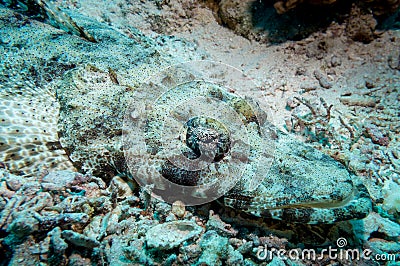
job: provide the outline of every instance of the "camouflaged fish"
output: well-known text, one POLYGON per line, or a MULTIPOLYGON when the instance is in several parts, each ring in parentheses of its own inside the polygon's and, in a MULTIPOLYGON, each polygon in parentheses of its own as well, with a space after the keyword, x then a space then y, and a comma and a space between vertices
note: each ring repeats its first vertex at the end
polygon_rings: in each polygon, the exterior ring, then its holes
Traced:
MULTIPOLYGON (((225 205, 261 217, 277 219, 290 222, 316 224, 321 223, 333 223, 338 221, 363 218, 371 211, 371 202, 368 192, 364 185, 342 165, 330 157, 315 149, 276 129, 268 120, 268 116, 254 100, 229 92, 218 86, 206 85, 201 82, 189 84, 190 77, 185 77, 186 85, 181 85, 178 92, 167 91, 157 99, 151 99, 155 92, 164 90, 152 84, 145 89, 146 100, 153 101, 146 122, 143 126, 147 134, 145 138, 148 155, 145 163, 137 162, 137 173, 150 172, 154 165, 165 179, 184 185, 203 185, 218 179, 225 185, 233 179, 234 186, 224 194, 223 201, 225 205), (174 137, 170 139, 166 136, 160 137, 165 127, 175 123, 165 121, 171 120, 171 110, 179 109, 179 114, 174 114, 176 124, 184 124, 183 134, 179 137, 184 145, 178 147, 178 153, 184 153, 186 157, 193 160, 202 156, 200 149, 201 143, 210 143, 214 140, 216 144, 210 167, 196 171, 188 171, 171 164, 170 146, 160 141, 171 143, 174 137), (239 159, 227 169, 222 167, 234 159, 234 152, 239 152, 239 159), (226 109, 214 106, 218 113, 208 111, 213 108, 212 100, 216 100, 217 104, 227 106, 226 109), (239 122, 232 119, 226 120, 232 110, 239 116, 239 122), (238 144, 231 143, 246 143, 249 152, 247 157, 243 156, 245 149, 238 144), (203 103, 190 102, 189 98, 202 99, 196 97, 204 97, 203 103), (246 131, 246 136, 240 135, 235 136, 235 130, 246 131), (240 123, 241 127, 230 127, 235 123, 240 123), (211 118, 203 118, 209 114, 211 118)), ((155 188, 169 189, 175 193, 160 193, 171 197, 170 202, 187 199, 174 196, 181 193, 177 187, 172 187, 162 180, 154 177, 158 174, 151 173, 151 182, 156 183, 155 188)), ((140 128, 140 124, 133 118, 129 128, 140 128)), ((216 189, 220 184, 216 181, 213 188, 216 189)), ((133 146, 135 151, 140 150, 140 146, 133 146)), ((183 82, 178 80, 174 86, 183 82)), ((141 133, 134 131, 133 136, 141 133)))
MULTIPOLYGON (((190 71, 182 77, 172 74, 161 80, 161 85, 139 82, 172 60, 153 51, 150 41, 139 35, 134 41, 117 34, 112 35, 109 28, 100 33, 92 32, 99 42, 95 44, 77 41, 81 47, 95 52, 84 55, 94 63, 104 67, 104 58, 116 57, 108 61, 126 72, 118 78, 113 71, 87 64, 67 72, 57 84, 44 88, 19 77, 21 70, 13 71, 3 66, 0 75, 3 82, 0 89, 0 161, 12 172, 24 175, 34 175, 43 170, 68 169, 90 172, 107 180, 117 173, 130 173, 129 162, 137 166, 135 159, 140 159, 140 174, 151 179, 155 174, 175 183, 187 186, 195 186, 220 180, 233 185, 225 194, 224 202, 227 206, 262 217, 309 224, 334 222, 365 217, 371 209, 371 201, 365 187, 342 165, 330 157, 290 136, 276 130, 268 121, 267 117, 252 100, 238 95, 221 86, 211 86, 197 81, 191 77, 190 71), (164 142, 160 132, 165 118, 184 121, 177 149, 186 161, 195 160, 201 157, 207 145, 215 148, 215 152, 207 156, 211 163, 200 170, 188 171, 177 168, 170 160, 175 155, 163 147, 170 144, 164 142), (129 109, 132 103, 141 103, 147 114, 145 123, 137 124, 144 133, 145 150, 126 158, 123 140, 127 109, 131 126, 142 118, 144 114, 129 109), (233 110, 234 116, 220 112, 220 120, 205 116, 189 115, 193 110, 208 109, 209 102, 225 106, 226 111, 233 110), (118 42, 118 50, 122 55, 129 51, 137 57, 134 65, 130 58, 118 57, 118 53, 109 54, 110 46, 105 44, 108 35, 118 42), (180 84, 181 79, 192 81, 159 99, 160 90, 173 84, 180 84), (178 103, 194 93, 205 100, 183 106, 178 103), (225 165, 230 164, 232 158, 238 159, 233 164, 233 174, 227 174, 225 165), (168 108, 173 105, 183 107, 170 116, 168 108), (149 106, 144 103, 155 101, 149 97, 150 94, 160 101, 149 106), (248 154, 241 160, 241 147, 248 154), (239 125, 230 132, 231 123, 239 125)), ((74 50, 67 41, 54 43, 52 33, 48 29, 48 51, 61 53, 67 50, 74 50)), ((36 48, 29 43, 21 53, 36 48)), ((16 50, 8 50, 10 62, 16 50)))
POLYGON ((269 172, 255 191, 250 192, 240 189, 234 189, 223 198, 225 205, 247 212, 259 217, 271 218, 290 222, 316 224, 321 223, 333 223, 338 221, 364 218, 372 208, 369 194, 365 186, 341 164, 323 153, 284 134, 280 134, 278 138, 274 162, 269 172))

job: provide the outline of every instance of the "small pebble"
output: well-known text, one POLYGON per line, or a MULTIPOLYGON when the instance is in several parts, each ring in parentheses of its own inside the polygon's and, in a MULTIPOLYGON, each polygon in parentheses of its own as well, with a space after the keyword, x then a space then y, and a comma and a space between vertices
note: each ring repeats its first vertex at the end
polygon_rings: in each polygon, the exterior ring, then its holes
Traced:
POLYGON ((334 56, 331 57, 331 66, 333 67, 340 66, 342 63, 342 61, 340 57, 334 55, 334 56))
POLYGON ((301 66, 302 67, 297 67, 295 74, 297 76, 301 75, 305 75, 306 74, 306 70, 305 68, 301 66))
POLYGON ((319 81, 320 86, 327 89, 331 88, 333 86, 331 82, 328 81, 328 80, 320 71, 316 70, 315 69, 314 74, 315 78, 319 81))
POLYGON ((395 158, 398 159, 400 158, 398 151, 394 150, 392 150, 392 153, 395 158))
POLYGON ((292 99, 294 98, 289 98, 288 100, 287 98, 286 105, 286 110, 291 110, 298 106, 300 104, 292 99))
POLYGON ((175 201, 172 205, 171 212, 176 216, 180 218, 184 217, 185 213, 185 206, 183 202, 181 201, 175 201))
POLYGON ((371 89, 375 87, 375 86, 372 80, 368 79, 365 81, 365 86, 369 89, 371 89))

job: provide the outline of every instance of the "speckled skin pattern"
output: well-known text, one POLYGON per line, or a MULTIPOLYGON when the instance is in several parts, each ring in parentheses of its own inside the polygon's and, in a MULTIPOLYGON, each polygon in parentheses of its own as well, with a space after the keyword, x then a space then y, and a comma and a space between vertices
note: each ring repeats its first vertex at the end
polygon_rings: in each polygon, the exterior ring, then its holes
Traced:
POLYGON ((254 192, 247 191, 245 182, 241 184, 224 197, 224 203, 232 208, 239 209, 257 216, 282 220, 289 222, 314 224, 323 223, 333 223, 338 221, 364 218, 372 209, 370 197, 366 187, 357 181, 357 177, 349 173, 345 167, 330 157, 317 150, 282 133, 278 133, 275 160, 269 172, 254 192))
MULTIPOLYGON (((290 222, 314 224, 323 223, 333 223, 338 221, 363 218, 371 211, 371 201, 365 187, 355 181, 356 177, 350 174, 346 168, 332 158, 292 137, 274 129, 275 134, 273 140, 275 147, 274 160, 267 174, 263 176, 255 187, 253 181, 256 177, 251 175, 254 169, 262 166, 262 157, 253 154, 261 151, 258 146, 262 142, 259 134, 260 120, 265 126, 273 128, 267 121, 255 119, 261 113, 251 101, 222 90, 214 89, 208 92, 210 98, 223 101, 237 112, 250 134, 249 141, 250 149, 249 164, 254 168, 244 172, 234 187, 224 197, 225 205, 257 216, 282 220, 290 222)), ((107 81, 108 76, 87 67, 68 75, 62 86, 67 93, 59 93, 62 115, 67 121, 61 129, 61 143, 71 143, 68 149, 76 166, 89 165, 97 172, 109 171, 111 166, 122 172, 127 170, 120 147, 120 134, 114 133, 120 131, 122 125, 108 120, 96 126, 88 126, 97 119, 93 116, 87 116, 91 109, 72 107, 71 102, 77 102, 95 109, 103 109, 118 98, 120 105, 111 105, 117 115, 132 97, 131 93, 123 93, 127 87, 113 84, 107 81), (86 138, 80 138, 79 129, 83 118, 86 125, 80 129, 99 133, 91 135, 85 134, 86 138), (103 81, 86 86, 84 76, 89 77, 92 83, 97 76, 107 77, 103 81), (97 129, 113 124, 114 130, 109 138, 105 130, 100 134, 97 129), (71 87, 82 88, 71 95, 71 87), (91 91, 77 97, 81 91, 91 91), (105 87, 115 87, 111 91, 105 87), (102 102, 98 99, 107 100, 102 102)), ((149 116, 150 121, 146 123, 148 154, 149 158, 155 165, 150 162, 148 167, 155 166, 164 177, 173 182, 185 185, 195 185, 211 178, 207 173, 202 172, 206 178, 199 179, 198 172, 177 171, 167 158, 166 152, 161 149, 156 118, 160 115, 161 109, 155 112, 156 116, 149 116)), ((188 152, 196 158, 196 152, 190 148, 196 140, 186 142, 188 152)), ((218 158, 218 164, 223 164, 229 155, 229 151, 218 158)), ((158 90, 153 86, 136 88, 139 95, 141 90, 158 90)), ((163 102, 174 105, 174 100, 163 102)), ((213 123, 212 128, 221 124, 213 123)), ((198 123, 188 124, 195 127, 198 123)), ((196 128, 188 129, 192 133, 196 128)))
MULTIPOLYGON (((291 136, 277 130, 265 119, 266 115, 252 100, 240 97, 222 89, 214 88, 201 94, 218 100, 231 107, 239 116, 248 134, 247 139, 239 138, 248 144, 250 151, 247 162, 238 168, 247 167, 239 176, 233 176, 239 180, 233 188, 224 196, 224 202, 227 206, 250 213, 255 216, 283 220, 289 222, 314 224, 323 223, 333 223, 338 221, 363 218, 369 213, 372 207, 370 198, 367 190, 345 167, 330 157, 291 136), (261 137, 260 132, 269 127, 274 134, 261 137), (267 165, 267 159, 271 158, 271 152, 274 152, 272 166, 267 165), (273 141, 273 149, 263 149, 273 141), (262 168, 268 166, 268 170, 262 168)), ((179 171, 168 162, 168 157, 159 138, 162 123, 158 124, 156 120, 167 114, 165 106, 155 107, 153 114, 149 116, 151 122, 147 124, 148 143, 151 147, 151 154, 149 160, 162 165, 163 175, 171 181, 185 185, 198 185, 210 180, 209 172, 195 172, 179 171)), ((229 161, 230 151, 224 154, 218 159, 212 176, 219 176, 218 166, 225 161, 229 161)), ((171 101, 162 101, 166 105, 178 105, 175 96, 185 97, 183 92, 164 96, 171 101)), ((187 132, 195 131, 191 126, 210 127, 208 120, 202 122, 192 123, 187 132)), ((190 133, 190 142, 186 141, 186 149, 195 153, 193 146, 193 135, 190 133)), ((205 90, 200 85, 195 92, 205 90)), ((212 128, 222 124, 213 122, 212 128)), ((225 129, 220 129, 220 136, 224 134, 225 129)), ((226 141, 227 137, 219 137, 226 141)), ((188 94, 193 93, 188 89, 188 94)))
MULTIPOLYGON (((44 158, 59 158, 58 164, 67 169, 93 173, 106 181, 119 172, 126 173, 127 169, 121 142, 123 116, 126 108, 133 99, 133 91, 135 91, 135 101, 143 101, 140 95, 141 90, 152 90, 156 96, 159 92, 156 87, 137 86, 139 82, 150 74, 157 72, 161 67, 171 63, 172 59, 161 55, 153 48, 152 43, 145 43, 149 48, 146 53, 133 52, 133 40, 125 40, 119 35, 109 38, 114 33, 109 29, 103 29, 96 37, 100 40, 105 39, 114 44, 118 39, 121 56, 111 57, 103 51, 109 51, 108 46, 97 50, 91 46, 85 50, 87 55, 78 54, 86 61, 102 62, 108 66, 100 64, 96 67, 80 62, 80 66, 66 73, 56 87, 49 88, 50 92, 43 94, 45 90, 32 83, 18 95, 2 90, 2 98, 7 99, 2 106, 4 130, 1 135, 3 161, 11 171, 23 170, 28 175, 37 174, 37 166, 31 163, 33 159, 40 161, 44 158), (11 144, 22 135, 24 136, 21 152, 15 153, 21 163, 13 164, 11 144), (33 103, 37 108, 23 108, 29 114, 21 114, 15 105, 6 106, 17 101, 27 106, 33 103), (22 125, 17 128, 9 127, 10 121, 16 121, 17 117, 22 125), (44 112, 52 118, 37 116, 27 122, 26 118, 44 112), (47 132, 33 131, 34 127, 39 128, 46 127, 47 132), (34 149, 31 144, 40 141, 39 149, 34 149), (130 54, 137 53, 137 57, 125 56, 128 49, 130 54), (35 97, 39 95, 47 95, 45 100, 35 97), (114 70, 119 75, 117 80, 113 74, 114 70), (51 151, 50 156, 42 150, 51 151), (128 58, 129 62, 117 59, 128 58), (52 107, 50 113, 45 107, 52 107), (107 67, 115 69, 107 72, 107 67), (29 156, 33 153, 41 157, 29 156)), ((249 133, 248 142, 250 153, 248 157, 250 166, 242 175, 230 175, 238 182, 225 196, 224 201, 226 205, 261 217, 280 219, 290 222, 311 223, 331 223, 337 221, 364 217, 372 209, 368 193, 363 185, 356 183, 355 178, 341 165, 333 159, 285 134, 278 132, 274 139, 264 140, 259 135, 260 127, 274 127, 266 122, 257 112, 249 99, 240 97, 229 91, 210 91, 210 97, 217 101, 222 101, 235 110, 240 115, 242 123, 249 133), (251 167, 261 167, 271 158, 275 158, 269 173, 253 176, 251 167), (264 141, 271 141, 276 148, 274 154, 262 154, 264 141), (255 178, 261 182, 254 183, 255 178)), ((148 155, 163 163, 167 163, 166 157, 156 150, 148 155)), ((221 157, 216 159, 222 165, 231 154, 229 150, 223 148, 221 157)), ((168 171, 177 181, 181 180, 180 172, 168 171)), ((47 48, 53 52, 65 50, 64 46, 52 49, 50 41, 47 48)), ((156 136, 152 141, 157 149, 158 141, 156 136)), ((188 141, 189 146, 195 146, 195 141, 188 141)), ((165 104, 174 103, 173 98, 165 104)), ((148 132, 152 132, 153 128, 148 128, 148 132)), ((240 140, 240 131, 237 132, 240 140)))

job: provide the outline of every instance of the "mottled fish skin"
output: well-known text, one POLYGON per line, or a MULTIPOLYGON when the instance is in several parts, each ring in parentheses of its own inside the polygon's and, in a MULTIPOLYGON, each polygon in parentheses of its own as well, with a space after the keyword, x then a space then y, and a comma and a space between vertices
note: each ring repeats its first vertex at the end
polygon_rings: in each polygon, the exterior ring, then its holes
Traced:
MULTIPOLYGON (((275 132, 274 136, 270 137, 263 145, 271 146, 267 141, 274 141, 273 163, 269 166, 267 171, 259 171, 259 173, 267 173, 263 177, 256 177, 243 175, 235 186, 224 198, 225 205, 251 214, 255 216, 280 220, 296 223, 317 224, 329 224, 344 220, 361 219, 367 216, 372 209, 372 203, 367 189, 360 181, 358 177, 350 173, 343 165, 327 155, 309 145, 298 140, 293 136, 279 130, 266 120, 261 120, 257 122, 261 128, 269 128, 269 132, 275 132), (255 185, 254 179, 258 179, 259 184, 255 185)), ((255 119, 248 119, 253 111, 260 118, 263 111, 250 99, 246 99, 246 110, 236 108, 238 112, 245 112, 249 125, 255 119)), ((262 148, 260 152, 263 156, 257 160, 261 162, 267 157, 271 156, 269 148, 262 148)), ((263 163, 257 163, 256 168, 263 168, 263 163)))
MULTIPOLYGON (((250 171, 244 171, 236 185, 224 197, 225 205, 251 214, 255 216, 282 220, 290 222, 313 224, 323 223, 327 224, 339 221, 364 218, 371 210, 371 201, 367 190, 363 185, 357 183, 357 177, 353 175, 341 164, 332 158, 312 147, 298 140, 293 136, 279 131, 266 119, 257 119, 266 115, 253 100, 237 96, 228 92, 222 91, 215 93, 216 87, 211 95, 220 95, 220 99, 241 115, 243 121, 248 131, 254 133, 249 141, 251 149, 258 156, 249 156, 250 171), (267 136, 261 134, 266 128, 273 133, 267 136), (272 165, 267 165, 268 159, 273 159, 272 165)), ((187 179, 187 174, 183 175, 178 171, 167 171, 175 173, 174 181, 187 179)), ((154 154, 154 158, 166 160, 157 150, 154 154)), ((157 138, 150 142, 158 147, 157 138)), ((156 119, 150 124, 157 125, 156 119)), ((149 131, 157 131, 157 126, 149 131)), ((214 173, 214 178, 218 178, 218 173, 214 173)), ((160 110, 154 113, 160 114, 160 110)))
MULTIPOLYGON (((244 174, 235 186, 224 198, 225 205, 251 214, 258 217, 277 219, 291 222, 312 224, 323 223, 327 224, 350 219, 360 219, 366 216, 371 210, 371 202, 367 189, 361 184, 355 183, 357 178, 349 173, 345 167, 335 160, 310 146, 299 141, 292 136, 280 132, 274 128, 276 135, 272 140, 276 146, 274 154, 268 154, 275 159, 267 174, 260 177, 259 184, 254 187, 254 176, 244 174)), ((79 76, 107 76, 103 73, 93 72, 90 68, 86 67, 65 75, 65 79, 58 92, 57 104, 61 104, 61 119, 59 124, 62 147, 79 170, 85 170, 82 166, 94 165, 94 170, 104 171, 108 169, 108 161, 119 162, 115 165, 118 171, 126 171, 126 163, 123 158, 121 149, 117 149, 107 157, 102 154, 98 154, 101 149, 86 150, 88 146, 86 140, 74 132, 82 132, 82 126, 76 118, 80 117, 90 124, 95 122, 95 116, 88 114, 88 109, 82 108, 69 109, 70 101, 76 104, 90 102, 95 114, 97 106, 104 109, 104 105, 100 99, 88 94, 83 95, 77 99, 76 95, 82 92, 85 87, 94 91, 90 86, 95 86, 102 97, 110 101, 121 96, 117 92, 125 92, 125 88, 108 82, 97 84, 93 82, 86 86, 91 79, 83 79, 79 76), (115 90, 104 90, 104 86, 114 86, 115 90), (97 158, 101 158, 106 166, 101 163, 97 158), (75 130, 67 130, 66 125, 75 130), (74 147, 72 154, 70 147, 74 147)), ((262 121, 260 113, 254 110, 258 108, 248 99, 236 99, 234 95, 227 92, 210 93, 214 99, 225 99, 224 101, 242 115, 243 122, 248 129, 257 132, 262 121)), ((112 147, 114 143, 119 143, 119 135, 112 132, 120 130, 121 125, 117 123, 119 119, 109 120, 112 136, 116 139, 105 138, 93 139, 92 143, 112 147)), ((109 131, 99 131, 98 127, 93 127, 93 136, 97 137, 99 133, 105 133, 109 131)), ((253 143, 259 146, 260 137, 255 133, 253 143)), ((125 106, 113 106, 117 114, 125 106)), ((126 93, 120 93, 125 96, 124 100, 129 102, 130 96, 126 93)), ((157 151, 154 156, 159 160, 167 161, 167 158, 159 158, 157 151)), ((179 171, 166 171, 180 175, 179 171)), ((158 141, 154 139, 154 145, 158 145, 158 141)), ((263 122, 272 128, 268 121, 263 122)), ((176 180, 183 179, 179 175, 176 180)), ((266 158, 257 158, 261 161, 266 158)))
POLYGON ((240 189, 234 188, 229 194, 224 197, 224 205, 240 210, 258 217, 275 219, 293 223, 320 224, 330 224, 340 221, 355 219, 361 219, 367 216, 372 208, 372 203, 368 192, 365 186, 339 162, 306 144, 297 140, 292 136, 279 132, 278 137, 274 162, 268 174, 255 190, 246 189, 245 183, 239 184, 240 189))
MULTIPOLYGON (((140 80, 157 71, 160 67, 171 63, 171 58, 157 55, 148 50, 143 54, 141 46, 135 47, 128 38, 124 39, 119 35, 112 39, 119 40, 118 47, 127 49, 131 52, 146 58, 141 65, 130 65, 132 69, 126 70, 137 86, 127 86, 116 83, 107 72, 98 70, 89 65, 72 70, 67 73, 53 91, 38 87, 34 83, 25 85, 23 89, 16 91, 15 84, 6 84, 0 94, 2 112, 0 141, 1 161, 12 171, 18 172, 23 171, 27 176, 36 175, 43 165, 48 165, 50 169, 67 169, 91 172, 105 179, 114 176, 117 172, 126 173, 127 168, 121 143, 122 122, 125 109, 133 99, 132 87, 137 91, 135 100, 145 102, 140 90, 147 90, 154 95, 159 95, 160 89, 154 86, 138 86, 140 80), (15 143, 19 143, 18 152, 14 150, 15 143)), ((273 157, 274 161, 267 174, 257 175, 258 183, 254 186, 253 175, 231 176, 240 180, 224 198, 225 205, 257 216, 293 222, 313 224, 320 223, 332 223, 343 220, 358 219, 366 216, 371 211, 371 201, 365 187, 357 182, 357 178, 349 173, 345 167, 330 157, 288 135, 279 132, 273 141, 277 151, 273 154, 268 154, 263 150, 262 137, 256 134, 263 123, 262 115, 251 109, 257 109, 248 98, 241 98, 231 93, 216 89, 209 92, 209 96, 218 101, 222 101, 240 114, 243 124, 251 133, 253 150, 265 152, 257 160, 264 162, 273 157)), ((149 138, 149 143, 155 143, 154 158, 161 163, 168 160, 156 151, 159 140, 149 138)), ((177 180, 181 177, 180 171, 169 171, 168 165, 164 172, 178 175, 177 180)), ((4 73, 3 77, 14 76, 19 72, 10 74, 4 73)), ((255 162, 252 167, 263 167, 255 162)), ((171 74, 170 80, 179 79, 171 74)))
POLYGON ((363 219, 369 214, 372 208, 372 203, 368 192, 366 188, 363 184, 358 184, 354 189, 354 198, 353 198, 341 206, 328 208, 299 206, 299 207, 292 206, 292 207, 273 209, 266 209, 260 208, 260 205, 253 201, 253 198, 247 197, 247 198, 232 194, 225 196, 224 201, 225 205, 235 209, 238 209, 258 217, 280 220, 290 223, 317 224, 332 224, 341 221, 356 219, 363 219))

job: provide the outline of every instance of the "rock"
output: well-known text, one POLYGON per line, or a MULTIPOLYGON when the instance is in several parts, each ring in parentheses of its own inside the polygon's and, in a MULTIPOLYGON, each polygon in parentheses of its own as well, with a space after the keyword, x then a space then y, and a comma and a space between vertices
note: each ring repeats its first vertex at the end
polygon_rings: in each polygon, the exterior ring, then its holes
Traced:
POLYGON ((306 1, 302 0, 277 0, 279 1, 275 1, 274 6, 278 14, 282 14, 287 12, 287 11, 296 7, 300 4, 304 2, 309 4, 320 5, 324 5, 322 4, 329 5, 336 2, 336 0, 327 0, 325 1, 321 0, 322 1, 314 0, 310 0, 306 1))
POLYGON ((365 86, 369 89, 371 89, 375 87, 376 86, 374 81, 372 79, 368 78, 366 78, 365 82, 365 86))
POLYGON ((391 214, 397 213, 400 214, 400 185, 396 183, 391 180, 387 180, 384 184, 383 190, 385 198, 384 199, 383 206, 382 208, 386 211, 391 214))
POLYGON ((223 262, 226 258, 228 254, 228 247, 230 246, 228 242, 228 238, 223 237, 218 235, 216 231, 211 230, 206 232, 203 236, 200 241, 200 245, 203 251, 198 261, 198 265, 202 265, 202 263, 206 265, 223 265, 223 262))
POLYGON ((124 179, 119 176, 115 176, 112 180, 109 187, 108 188, 112 193, 116 193, 116 197, 119 199, 125 199, 134 197, 132 189, 129 185, 124 179))
POLYGON ((77 174, 77 173, 70 171, 54 171, 56 172, 51 172, 42 179, 42 183, 50 183, 54 185, 52 186, 57 186, 57 185, 61 187, 59 190, 62 190, 62 187, 66 186, 71 186, 71 185, 74 181, 77 174))
POLYGON ((255 34, 250 31, 253 27, 251 10, 254 0, 237 1, 237 0, 231 1, 233 0, 222 0, 219 4, 219 9, 218 14, 223 23, 229 28, 233 30, 238 34, 244 36, 248 36, 255 34))
POLYGON ((253 266, 260 265, 256 263, 250 259, 245 259, 243 263, 244 266, 253 266))
POLYGON ((203 232, 203 228, 193 222, 185 221, 173 221, 154 226, 148 230, 145 237, 146 241, 148 247, 157 249, 166 250, 174 248, 178 246, 183 242, 198 236, 203 232))
POLYGON ((50 238, 49 250, 48 255, 48 259, 50 263, 50 264, 54 264, 58 262, 66 262, 67 258, 65 254, 66 249, 68 248, 68 244, 62 239, 61 234, 62 233, 60 227, 56 227, 46 235, 50 238))
POLYGON ((375 98, 375 97, 360 95, 352 94, 354 95, 346 96, 342 96, 339 98, 340 102, 346 105, 353 106, 371 107, 375 107, 378 102, 379 104, 379 99, 375 98))
POLYGON ((271 266, 284 266, 286 265, 284 261, 279 257, 278 256, 274 256, 271 262, 266 265, 271 266))
POLYGON ((334 55, 334 56, 331 57, 331 66, 333 67, 340 66, 342 63, 342 61, 340 57, 334 55))
POLYGON ((242 265, 243 261, 243 256, 238 250, 234 250, 234 249, 230 244, 228 247, 228 257, 226 263, 226 265, 230 265, 233 266, 238 265, 242 265))
POLYGON ((183 256, 185 258, 183 262, 187 262, 186 261, 191 259, 196 258, 201 254, 201 249, 199 245, 197 244, 189 244, 191 245, 183 246, 179 249, 180 252, 183 256))
POLYGON ((248 254, 252 251, 253 245, 253 241, 245 241, 247 242, 243 242, 243 244, 236 250, 238 251, 242 254, 248 254))
POLYGON ((378 214, 373 212, 363 220, 358 220, 350 221, 353 226, 353 230, 356 236, 360 239, 366 241, 370 238, 371 234, 375 233, 379 233, 383 235, 386 239, 398 241, 400 240, 399 231, 400 233, 400 225, 387 219, 382 217, 378 214))
POLYGON ((53 252, 57 253, 64 254, 65 250, 68 248, 68 244, 61 238, 61 230, 58 226, 48 233, 48 235, 50 238, 50 248, 51 248, 53 252))
POLYGON ((348 8, 344 8, 340 2, 336 5, 337 0, 274 0, 273 8, 268 1, 250 0, 222 0, 220 1, 207 1, 210 2, 215 2, 217 19, 222 24, 233 30, 237 34, 243 36, 248 39, 265 43, 272 43, 285 41, 289 39, 294 40, 302 39, 319 30, 317 25, 329 25, 332 21, 332 17, 339 19, 345 16, 348 16, 346 32, 351 39, 362 42, 367 43, 375 39, 378 35, 375 30, 377 24, 374 15, 378 15, 387 14, 395 11, 400 5, 400 0, 369 0, 359 1, 353 8, 350 15, 348 13, 348 8), (297 8, 297 10, 284 16, 280 15, 290 10, 297 8), (319 18, 310 21, 310 13, 315 13, 312 17, 319 18), (332 5, 330 9, 326 7, 332 5))
POLYGON ((392 69, 400 70, 400 54, 397 56, 393 54, 391 54, 390 56, 389 54, 388 61, 388 66, 392 69))
POLYGON ((171 213, 166 216, 165 219, 166 222, 169 222, 178 220, 177 216, 171 212, 171 213))
MULTIPOLYGON (((146 251, 144 247, 144 241, 135 239, 133 239, 129 242, 129 246, 125 246, 118 240, 116 247, 116 249, 120 249, 123 247, 123 250, 124 256, 131 260, 131 261, 139 263, 141 265, 154 265, 154 263, 152 259, 146 254, 146 251)), ((122 263, 121 258, 117 263, 116 265, 121 265, 122 263)), ((118 250, 117 252, 121 252, 122 251, 118 250)), ((133 265, 128 263, 127 265, 133 265)), ((162 265, 166 265, 165 263, 162 265)), ((112 249, 111 252, 113 251, 112 249)))
POLYGON ((301 66, 300 66, 296 68, 296 72, 295 73, 296 76, 302 75, 306 75, 307 73, 307 71, 305 67, 301 66))
MULTIPOLYGON (((301 92, 304 93, 317 90, 319 87, 319 86, 312 84, 314 83, 309 82, 305 82, 301 84, 300 87, 301 92)), ((289 110, 288 108, 287 110, 289 110)))
POLYGON ((1 169, 0 177, 4 177, 6 181, 7 188, 11 190, 12 191, 16 191, 20 189, 26 181, 23 177, 14 175, 10 173, 7 173, 5 170, 1 169))
POLYGON ((90 259, 86 258, 85 259, 82 255, 75 253, 68 258, 68 265, 75 266, 93 265, 93 263, 91 263, 90 259))
POLYGON ((220 215, 214 214, 215 213, 211 210, 210 209, 209 219, 207 222, 206 226, 208 230, 214 230, 220 234, 220 235, 225 236, 233 237, 237 235, 238 231, 236 230, 229 224, 224 223, 219 216, 220 215))
POLYGON ((294 16, 280 16, 276 11, 278 6, 273 7, 268 1, 250 0, 220 0, 218 4, 218 12, 216 12, 221 23, 231 29, 237 34, 242 36, 250 40, 254 40, 263 43, 278 43, 283 42, 289 39, 294 40, 305 38, 318 29, 310 23, 305 23, 301 16, 304 14, 298 14, 294 16))
POLYGON ((400 254, 400 243, 395 242, 391 241, 386 241, 381 239, 375 238, 373 238, 368 241, 366 245, 368 248, 372 250, 374 254, 383 254, 381 255, 387 254, 385 255, 392 254, 400 254))
POLYGON ((380 131, 377 126, 373 125, 374 124, 370 124, 365 127, 367 137, 369 137, 372 141, 374 143, 383 146, 388 146, 390 141, 389 138, 380 131))
POLYGON ((358 6, 353 6, 349 18, 347 22, 346 33, 352 40, 361 42, 368 43, 372 41, 376 38, 375 29, 377 25, 377 21, 375 19, 372 14, 364 14, 362 10, 358 6))
POLYGON ((148 256, 146 254, 143 241, 132 238, 129 240, 129 244, 125 243, 120 237, 113 238, 111 247, 106 251, 107 256, 109 259, 109 265, 125 265, 127 266, 132 265, 155 265, 152 259, 148 256))
POLYGON ((297 107, 298 105, 299 107, 299 102, 294 100, 294 99, 295 98, 292 97, 288 98, 286 102, 286 106, 285 109, 290 111, 291 110, 297 107))
POLYGON ((177 259, 177 255, 175 254, 171 254, 163 263, 162 265, 169 266, 175 265, 174 263, 177 259))
MULTIPOLYGON (((13 251, 13 255, 10 261, 3 261, 4 258, 6 254, 2 252, 2 257, 1 262, 6 264, 4 265, 20 265, 29 266, 44 265, 40 261, 38 255, 32 252, 32 247, 36 245, 35 240, 33 236, 28 236, 26 240, 21 244, 16 246, 14 250, 13 251)), ((4 242, 6 242, 7 238, 3 240, 2 244, 6 244, 4 242)), ((60 265, 67 265, 65 264, 57 264, 60 265)))
POLYGON ((280 238, 271 235, 271 236, 264 237, 260 237, 259 239, 260 241, 260 245, 265 246, 272 247, 276 249, 284 249, 288 243, 288 240, 285 238, 280 238))
POLYGON ((179 201, 175 201, 172 205, 171 211, 175 216, 179 218, 183 218, 185 214, 185 206, 183 202, 178 200, 179 201))
POLYGON ((67 170, 63 170, 65 171, 57 171, 51 172, 42 178, 41 185, 44 191, 64 191, 68 188, 70 188, 74 186, 80 185, 89 181, 89 177, 78 173, 67 170))
POLYGON ((327 78, 318 70, 315 70, 314 73, 315 78, 319 81, 320 86, 327 89, 331 88, 333 86, 331 82, 329 82, 327 78))
POLYGON ((64 230, 62 233, 62 237, 68 241, 76 246, 80 247, 93 248, 99 246, 100 244, 97 240, 90 238, 82 234, 75 232, 71 230, 64 230))
POLYGON ((11 233, 20 238, 26 237, 27 236, 38 230, 39 226, 39 221, 33 217, 33 213, 29 211, 24 211, 20 213, 19 214, 16 219, 15 218, 9 226, 7 231, 11 233))
POLYGON ((88 223, 89 219, 89 216, 85 213, 60 213, 62 214, 52 215, 47 215, 39 217, 34 217, 40 220, 40 223, 41 229, 50 229, 56 226, 60 226, 63 228, 65 228, 73 225, 75 227, 81 227, 88 223))

